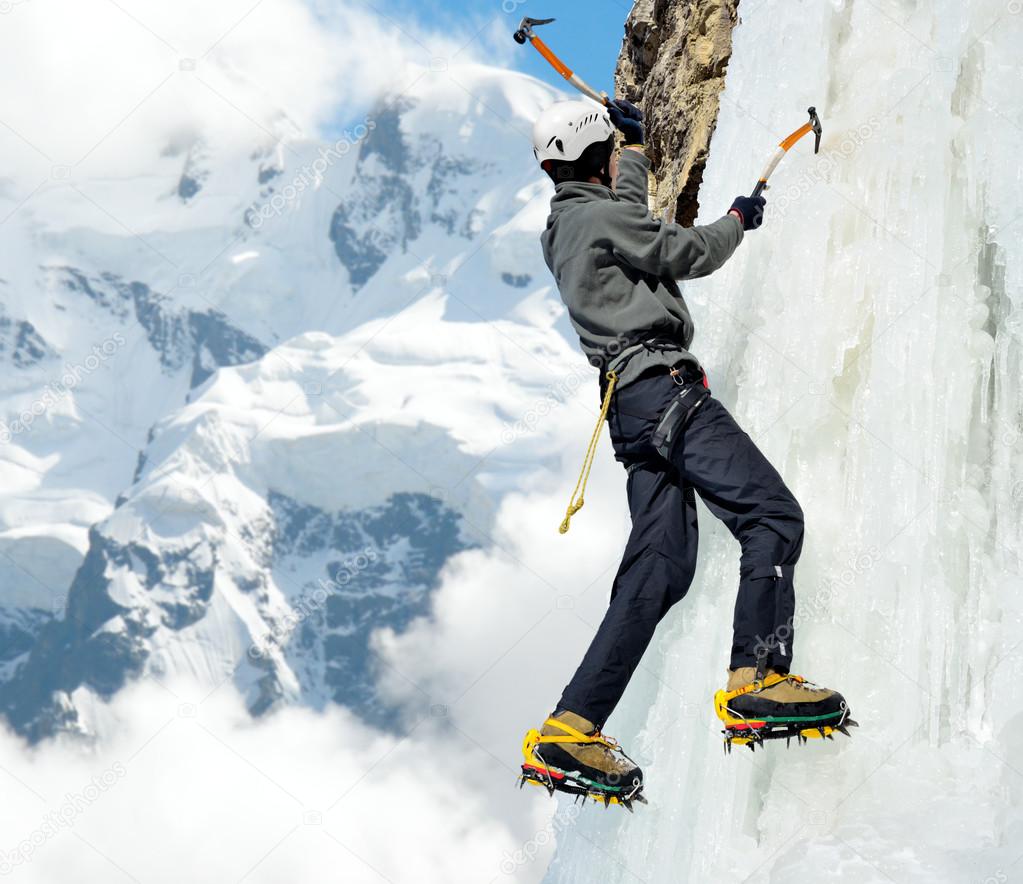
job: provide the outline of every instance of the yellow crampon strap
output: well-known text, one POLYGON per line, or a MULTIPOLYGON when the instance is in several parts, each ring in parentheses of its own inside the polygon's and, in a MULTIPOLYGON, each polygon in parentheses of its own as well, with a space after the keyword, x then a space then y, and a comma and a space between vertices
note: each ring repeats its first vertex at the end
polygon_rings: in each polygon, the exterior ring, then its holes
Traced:
POLYGON ((527 761, 532 761, 534 751, 541 738, 539 731, 532 729, 525 734, 522 749, 523 755, 527 761))
POLYGON ((585 490, 592 465, 602 426, 607 417, 612 397, 618 377, 614 371, 608 371, 605 376, 608 382, 608 386, 597 423, 590 440, 586 453, 582 469, 570 499, 565 518, 560 525, 559 531, 562 535, 568 532, 571 518, 583 507, 585 490))
MULTIPOLYGON (((538 743, 582 743, 599 744, 614 750, 619 750, 618 742, 605 736, 598 731, 591 735, 587 735, 552 717, 545 720, 545 726, 550 725, 562 731, 564 735, 542 735, 535 731, 530 731, 526 736, 527 744, 535 733, 537 738, 530 748, 538 743)), ((526 748, 524 744, 524 753, 526 748)))
POLYGON ((761 680, 755 680, 750 684, 725 693, 727 700, 751 692, 757 692, 764 689, 769 688, 782 682, 791 680, 797 683, 805 683, 805 678, 799 675, 789 674, 771 673, 761 680))

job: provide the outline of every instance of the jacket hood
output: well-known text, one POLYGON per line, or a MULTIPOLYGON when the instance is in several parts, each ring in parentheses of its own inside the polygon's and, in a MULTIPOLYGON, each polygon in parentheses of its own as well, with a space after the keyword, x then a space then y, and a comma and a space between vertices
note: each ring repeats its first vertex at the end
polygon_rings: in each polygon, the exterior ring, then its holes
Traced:
POLYGON ((619 197, 608 187, 600 184, 572 181, 557 184, 550 205, 550 214, 547 225, 549 229, 557 216, 566 211, 589 202, 604 201, 618 201, 619 197))

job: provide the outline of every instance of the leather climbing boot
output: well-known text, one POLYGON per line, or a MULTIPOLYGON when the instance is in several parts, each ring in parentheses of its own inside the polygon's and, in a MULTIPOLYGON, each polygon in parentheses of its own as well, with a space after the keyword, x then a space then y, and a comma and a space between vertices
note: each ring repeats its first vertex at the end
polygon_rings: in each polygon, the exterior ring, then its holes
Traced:
POLYGON ((617 742, 604 736, 589 720, 569 711, 562 711, 548 718, 540 731, 528 731, 523 746, 524 761, 521 781, 546 786, 550 792, 559 791, 593 798, 606 804, 619 803, 630 809, 633 801, 645 802, 642 793, 643 782, 642 771, 621 749, 617 742))
POLYGON ((843 696, 836 691, 814 685, 800 676, 768 669, 760 679, 754 666, 729 671, 727 688, 715 694, 715 712, 725 725, 726 749, 735 744, 754 746, 768 739, 797 737, 800 743, 811 737, 830 737, 835 730, 848 735, 847 727, 857 725, 849 716, 848 706, 843 696))

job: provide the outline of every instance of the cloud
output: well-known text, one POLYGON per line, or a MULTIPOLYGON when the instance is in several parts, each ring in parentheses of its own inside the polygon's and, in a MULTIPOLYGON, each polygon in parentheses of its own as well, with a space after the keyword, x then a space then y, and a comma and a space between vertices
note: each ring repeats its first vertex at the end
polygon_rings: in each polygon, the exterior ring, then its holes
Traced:
POLYGON ((123 179, 150 172, 157 156, 189 145, 196 137, 249 147, 261 141, 301 134, 310 137, 363 111, 385 90, 402 89, 438 60, 472 61, 488 53, 484 45, 493 28, 472 34, 454 21, 431 32, 351 2, 324 4, 317 10, 298 0, 221 0, 216 4, 195 0, 169 4, 153 0, 83 3, 72 0, 25 0, 10 7, 0 27, 0 52, 22 86, 5 90, 0 98, 0 144, 6 157, 3 175, 20 180, 19 196, 52 179, 107 176, 123 179))
POLYGON ((232 0, 212 6, 193 0, 171 5, 152 2, 83 4, 68 0, 47 4, 31 0, 12 9, 0 34, 0 50, 28 88, 6 90, 0 101, 0 117, 5 125, 5 145, 20 171, 49 172, 51 166, 66 166, 80 174, 126 177, 145 171, 174 140, 201 132, 220 137, 232 132, 251 139, 255 127, 267 126, 283 107, 297 127, 313 126, 336 94, 331 84, 338 70, 331 62, 330 41, 297 0, 270 0, 257 6, 232 0))
MULTIPOLYGON (((603 609, 623 529, 618 466, 602 455, 594 471, 590 501, 567 539, 555 531, 566 487, 531 489, 506 497, 497 515, 489 548, 467 551, 448 562, 432 613, 404 635, 379 635, 380 690, 404 710, 400 734, 388 734, 368 727, 340 706, 320 712, 287 707, 253 721, 230 682, 214 691, 183 681, 162 684, 146 678, 87 710, 97 734, 88 742, 66 736, 30 747, 8 732, 0 732, 0 774, 6 799, 0 805, 0 878, 45 884, 67 880, 67 868, 74 868, 76 882, 315 881, 329 868, 350 882, 435 884, 541 881, 559 835, 599 809, 552 801, 541 789, 515 789, 522 734, 540 723, 570 674, 603 609)), ((562 408, 540 431, 546 440, 564 441, 563 429, 578 422, 574 407, 562 408)), ((539 470, 530 481, 543 486, 546 474, 539 470)))
POLYGON ((12 881, 53 882, 67 880, 69 867, 79 882, 148 881, 323 881, 325 868, 340 872, 345 881, 481 881, 500 875, 501 858, 519 846, 510 829, 481 805, 479 794, 459 783, 457 755, 449 755, 447 764, 425 752, 421 742, 371 732, 338 707, 321 714, 293 707, 253 723, 238 696, 226 686, 205 701, 187 683, 161 686, 146 680, 121 692, 111 704, 98 710, 108 725, 105 737, 92 745, 64 738, 29 748, 7 732, 0 734, 0 761, 5 799, 0 810, 0 875, 12 881))

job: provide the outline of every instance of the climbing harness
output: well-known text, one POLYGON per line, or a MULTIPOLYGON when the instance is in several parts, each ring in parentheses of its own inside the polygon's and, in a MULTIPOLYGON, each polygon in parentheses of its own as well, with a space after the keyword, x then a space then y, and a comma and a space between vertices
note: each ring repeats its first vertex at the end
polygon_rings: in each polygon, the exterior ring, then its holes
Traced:
POLYGON ((700 379, 687 382, 679 369, 672 369, 671 374, 673 380, 682 388, 664 412, 657 424, 651 437, 651 441, 654 447, 662 457, 668 458, 675 441, 692 419, 696 412, 711 394, 704 374, 700 379))
MULTIPOLYGON (((565 516, 559 527, 559 533, 564 534, 569 530, 571 519, 584 505, 584 494, 593 462, 602 426, 607 418, 616 385, 624 368, 633 357, 643 351, 663 351, 680 350, 679 343, 666 339, 654 338, 629 345, 610 361, 605 377, 607 384, 598 421, 590 439, 580 474, 570 499, 565 516)), ((672 442, 688 423, 695 412, 710 394, 705 373, 701 369, 699 379, 687 382, 685 369, 675 367, 670 369, 671 378, 683 388, 662 417, 654 433, 655 446, 664 457, 672 442), (655 441, 663 436, 661 444, 655 441)))

